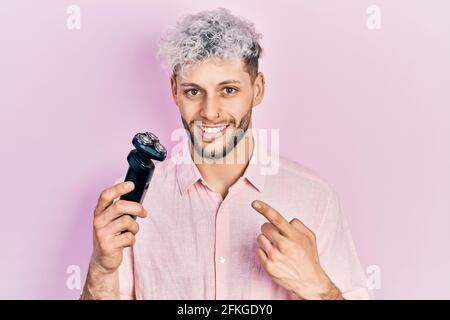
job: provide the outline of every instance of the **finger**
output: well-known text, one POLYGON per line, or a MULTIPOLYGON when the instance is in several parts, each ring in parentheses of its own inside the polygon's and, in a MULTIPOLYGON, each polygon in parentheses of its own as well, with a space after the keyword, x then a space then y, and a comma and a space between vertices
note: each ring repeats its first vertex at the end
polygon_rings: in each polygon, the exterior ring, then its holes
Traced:
POLYGON ((114 237, 111 241, 112 241, 112 246, 115 248, 123 248, 131 246, 135 244, 136 239, 134 234, 130 232, 126 232, 124 233, 123 233, 114 237))
POLYGON ((280 241, 281 241, 284 236, 283 236, 275 226, 268 222, 265 222, 261 227, 261 233, 269 239, 271 243, 275 244, 275 245, 280 241))
POLYGON ((294 218, 288 223, 290 224, 295 228, 300 231, 305 231, 307 232, 312 233, 312 230, 311 230, 300 220, 296 218, 294 218))
POLYGON ((99 214, 112 204, 115 199, 133 190, 134 188, 134 183, 130 181, 118 183, 112 187, 106 189, 102 191, 99 197, 95 210, 95 214, 99 214))
POLYGON ((276 227, 277 227, 282 234, 287 236, 292 232, 292 227, 284 217, 276 210, 269 205, 259 200, 252 201, 253 208, 262 214, 270 222, 276 227))
POLYGON ((261 264, 264 266, 267 262, 269 258, 268 257, 264 251, 260 248, 258 248, 257 251, 257 255, 261 264))
POLYGON ((113 221, 108 225, 104 228, 106 233, 114 236, 119 234, 123 232, 124 231, 130 232, 135 235, 139 231, 139 227, 138 223, 130 216, 128 215, 124 215, 113 221))
POLYGON ((107 224, 119 217, 125 214, 128 214, 138 216, 144 219, 147 215, 146 211, 141 204, 136 202, 125 200, 117 200, 104 211, 104 220, 105 224, 107 224))
POLYGON ((274 252, 276 250, 277 250, 272 244, 270 240, 263 234, 260 234, 257 238, 257 242, 259 246, 266 254, 269 258, 273 258, 274 252))

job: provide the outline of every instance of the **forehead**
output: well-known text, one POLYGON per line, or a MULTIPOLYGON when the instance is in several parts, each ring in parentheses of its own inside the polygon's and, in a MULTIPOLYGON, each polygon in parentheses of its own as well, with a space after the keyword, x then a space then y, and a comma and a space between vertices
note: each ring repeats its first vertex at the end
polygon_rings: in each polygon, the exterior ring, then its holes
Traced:
POLYGON ((250 81, 250 76, 244 69, 244 63, 242 59, 238 58, 229 59, 209 58, 199 63, 194 64, 185 69, 183 74, 178 75, 177 78, 183 82, 192 82, 202 86, 215 85, 223 81, 230 80, 237 80, 244 84, 250 81))

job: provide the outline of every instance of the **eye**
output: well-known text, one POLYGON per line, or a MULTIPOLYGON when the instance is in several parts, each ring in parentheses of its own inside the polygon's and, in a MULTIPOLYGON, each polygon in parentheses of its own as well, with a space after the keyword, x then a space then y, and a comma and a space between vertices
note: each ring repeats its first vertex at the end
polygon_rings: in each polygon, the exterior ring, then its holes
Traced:
POLYGON ((198 92, 198 89, 192 88, 193 89, 188 89, 184 91, 186 95, 191 96, 196 96, 198 92), (193 92, 191 91, 195 91, 195 94, 189 94, 189 92, 193 92))
POLYGON ((232 94, 236 92, 237 90, 235 88, 231 87, 226 87, 225 86, 224 91, 225 89, 227 94, 232 94), (231 91, 229 90, 235 90, 233 91, 229 92, 231 91))

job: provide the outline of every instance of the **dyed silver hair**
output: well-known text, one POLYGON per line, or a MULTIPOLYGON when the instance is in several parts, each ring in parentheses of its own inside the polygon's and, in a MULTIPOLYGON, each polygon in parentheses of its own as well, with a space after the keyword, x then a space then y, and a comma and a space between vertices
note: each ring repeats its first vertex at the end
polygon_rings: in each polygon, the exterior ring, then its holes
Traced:
POLYGON ((163 68, 170 69, 173 75, 177 74, 182 75, 184 71, 190 66, 201 62, 206 59, 214 57, 225 59, 243 58, 246 65, 250 61, 258 69, 258 60, 263 52, 259 42, 263 35, 256 32, 253 23, 243 18, 232 15, 228 9, 222 8, 218 8, 213 10, 199 12, 195 14, 184 15, 177 22, 175 28, 169 30, 166 34, 161 37, 157 57, 161 62, 163 68))

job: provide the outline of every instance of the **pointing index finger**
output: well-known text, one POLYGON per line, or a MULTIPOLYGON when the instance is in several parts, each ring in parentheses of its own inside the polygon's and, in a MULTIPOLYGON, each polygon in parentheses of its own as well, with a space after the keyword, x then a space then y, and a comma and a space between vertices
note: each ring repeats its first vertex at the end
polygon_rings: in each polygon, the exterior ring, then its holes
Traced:
POLYGON ((256 200, 252 202, 252 207, 260 213, 271 223, 278 228, 281 233, 286 236, 289 235, 292 229, 292 225, 283 217, 283 215, 266 203, 260 200, 256 200))

